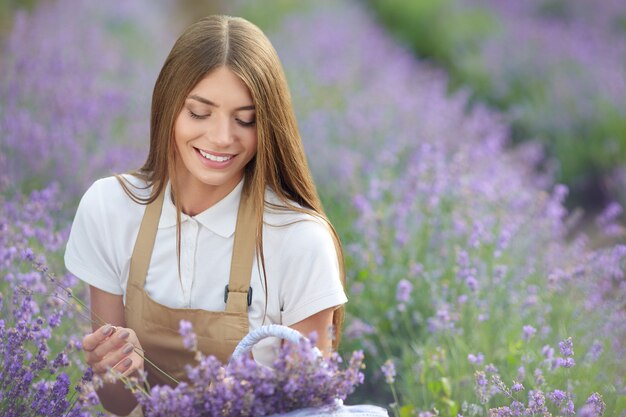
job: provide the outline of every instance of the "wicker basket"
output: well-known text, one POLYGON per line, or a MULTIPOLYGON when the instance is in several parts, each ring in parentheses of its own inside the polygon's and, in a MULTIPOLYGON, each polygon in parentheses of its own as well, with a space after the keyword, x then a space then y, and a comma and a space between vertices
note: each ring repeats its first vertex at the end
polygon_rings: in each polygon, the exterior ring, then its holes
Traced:
MULTIPOLYGON (((269 417, 371 417, 388 417, 387 411, 380 407, 369 405, 354 405, 348 406, 343 404, 342 400, 336 400, 335 406, 331 408, 309 408, 297 410, 288 413, 280 414, 275 414, 269 417)), ((279 325, 266 325, 258 328, 252 331, 241 340, 234 351, 231 358, 236 358, 250 353, 254 345, 261 340, 270 337, 276 337, 297 343, 304 337, 297 331, 285 326, 279 325)), ((317 354, 321 356, 321 352, 315 347, 317 354)))

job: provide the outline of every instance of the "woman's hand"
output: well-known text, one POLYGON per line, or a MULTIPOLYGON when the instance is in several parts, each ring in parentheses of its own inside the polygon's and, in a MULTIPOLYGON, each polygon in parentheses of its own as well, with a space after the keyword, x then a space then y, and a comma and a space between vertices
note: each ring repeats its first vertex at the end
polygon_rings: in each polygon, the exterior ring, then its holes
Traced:
POLYGON ((105 374, 109 369, 113 369, 128 377, 136 371, 144 369, 143 351, 135 333, 132 329, 121 327, 117 327, 110 325, 105 325, 91 333, 87 335, 83 338, 83 348, 87 364, 93 369, 94 373, 101 375, 105 374))

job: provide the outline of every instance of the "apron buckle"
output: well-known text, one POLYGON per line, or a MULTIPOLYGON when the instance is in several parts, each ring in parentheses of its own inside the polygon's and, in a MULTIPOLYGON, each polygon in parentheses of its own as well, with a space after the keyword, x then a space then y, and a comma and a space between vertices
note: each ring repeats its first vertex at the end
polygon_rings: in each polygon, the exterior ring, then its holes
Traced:
MULTIPOLYGON (((252 300, 252 289, 251 285, 248 289, 247 294, 247 305, 250 306, 251 306, 252 300)), ((228 283, 225 287, 224 296, 224 303, 227 303, 229 291, 229 288, 228 283)))

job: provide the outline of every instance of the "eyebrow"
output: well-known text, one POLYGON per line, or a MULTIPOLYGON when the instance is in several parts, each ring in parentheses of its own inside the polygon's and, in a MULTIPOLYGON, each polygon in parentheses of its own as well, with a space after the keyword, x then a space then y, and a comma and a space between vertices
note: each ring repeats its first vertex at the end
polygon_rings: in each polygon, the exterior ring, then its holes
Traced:
MULTIPOLYGON (((188 99, 192 99, 211 106, 216 107, 221 107, 219 105, 207 99, 200 96, 194 94, 189 96, 188 95, 188 99)), ((245 106, 239 107, 234 110, 238 111, 251 110, 255 110, 255 106, 253 105, 249 105, 245 106)))

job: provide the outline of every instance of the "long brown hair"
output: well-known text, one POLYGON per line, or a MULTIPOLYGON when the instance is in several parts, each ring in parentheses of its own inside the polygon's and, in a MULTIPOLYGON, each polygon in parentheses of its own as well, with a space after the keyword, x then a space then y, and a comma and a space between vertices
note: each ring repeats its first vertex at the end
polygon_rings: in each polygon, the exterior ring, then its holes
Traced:
MULTIPOLYGON (((211 15, 188 27, 176 42, 165 62, 156 82, 153 94, 152 103, 149 153, 145 164, 133 174, 144 179, 153 189, 148 199, 142 199, 130 190, 130 184, 120 177, 122 185, 131 198, 139 203, 148 204, 156 199, 170 179, 177 213, 177 248, 180 253, 180 230, 181 208, 177 194, 175 162, 175 147, 172 140, 175 120, 183 107, 185 99, 194 86, 214 69, 224 66, 240 77, 251 93, 256 111, 258 146, 256 155, 245 168, 245 192, 249 196, 255 209, 257 254, 265 276, 265 265, 262 240, 265 190, 268 186, 277 194, 284 208, 313 215, 327 223, 333 236, 339 261, 342 284, 345 288, 345 278, 342 249, 337 233, 327 218, 316 190, 306 159, 284 72, 277 54, 270 42, 260 29, 245 19, 220 15, 211 15)), ((332 347, 337 348, 344 311, 342 306, 334 312, 333 322, 335 333, 332 347)), ((267 280, 265 279, 266 301, 267 297, 267 280)))

